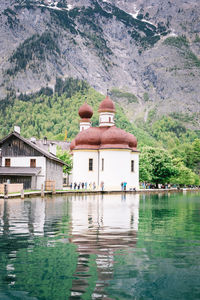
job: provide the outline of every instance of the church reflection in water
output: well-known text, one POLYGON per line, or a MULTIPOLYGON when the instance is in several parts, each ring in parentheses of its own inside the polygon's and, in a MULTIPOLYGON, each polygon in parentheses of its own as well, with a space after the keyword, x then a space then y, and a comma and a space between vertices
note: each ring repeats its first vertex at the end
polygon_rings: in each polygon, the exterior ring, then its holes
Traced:
MULTIPOLYGON (((23 269, 19 271, 19 264, 29 265, 29 273, 31 272, 30 261, 30 256, 27 260, 27 255, 24 255, 23 262, 16 261, 23 249, 31 254, 31 263, 37 265, 39 255, 37 251, 37 258, 33 257, 36 250, 35 240, 42 240, 42 246, 45 246, 47 250, 41 254, 41 261, 48 259, 48 266, 51 265, 51 269, 46 268, 45 271, 50 279, 53 274, 51 273, 56 271, 59 275, 57 279, 58 287, 56 293, 61 294, 59 299, 80 299, 86 292, 91 299, 100 299, 107 296, 105 290, 108 281, 112 279, 113 275, 116 257, 123 254, 124 251, 128 252, 136 246, 139 221, 139 194, 123 194, 111 195, 97 195, 65 197, 59 197, 43 199, 37 198, 25 200, 0 200, 0 239, 6 247, 2 248, 1 251, 5 252, 9 260, 5 268, 5 272, 12 286, 18 284, 17 288, 23 288, 26 292, 30 292, 32 296, 37 296, 37 288, 43 290, 42 282, 35 286, 29 286, 19 281, 23 279, 23 269), (70 260, 66 266, 72 263, 73 267, 66 267, 63 271, 62 258, 62 254, 68 252, 74 254, 65 258, 70 260), (62 277, 71 282, 68 285, 62 284, 62 277), (61 262, 58 262, 57 255, 61 258, 61 262), (52 251, 57 247, 57 253, 52 251), (47 253, 53 253, 53 257, 47 253), (67 298, 61 295, 69 295, 67 298), (61 250, 59 244, 63 245, 61 250)), ((43 271, 41 270, 41 278, 43 278, 43 271)))
POLYGON ((71 299, 80 295, 87 289, 88 282, 84 275, 89 273, 89 268, 88 264, 85 264, 91 254, 95 254, 95 258, 96 270, 98 279, 95 286, 94 291, 97 298, 104 296, 104 291, 107 281, 112 278, 115 260, 115 256, 119 250, 128 249, 135 247, 137 240, 137 236, 139 217, 139 195, 134 195, 119 194, 112 197, 108 195, 103 196, 85 197, 79 198, 72 203, 72 236, 71 241, 78 246, 78 252, 79 254, 77 267, 73 282, 72 288, 71 299))

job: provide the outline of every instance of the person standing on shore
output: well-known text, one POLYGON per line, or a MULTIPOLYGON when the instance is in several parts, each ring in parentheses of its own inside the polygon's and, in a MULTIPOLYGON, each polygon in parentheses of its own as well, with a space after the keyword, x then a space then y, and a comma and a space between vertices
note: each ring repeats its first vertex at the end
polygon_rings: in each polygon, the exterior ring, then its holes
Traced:
POLYGON ((125 182, 123 183, 124 191, 126 191, 127 182, 125 182))
POLYGON ((104 182, 102 181, 100 185, 101 189, 101 191, 104 191, 104 182))

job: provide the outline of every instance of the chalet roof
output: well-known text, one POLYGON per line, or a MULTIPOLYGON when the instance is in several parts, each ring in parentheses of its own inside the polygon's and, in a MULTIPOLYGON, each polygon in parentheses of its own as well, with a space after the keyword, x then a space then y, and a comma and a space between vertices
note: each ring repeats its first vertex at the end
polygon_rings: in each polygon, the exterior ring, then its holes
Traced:
POLYGON ((50 144, 55 144, 55 145, 60 147, 63 151, 69 151, 70 149, 70 144, 72 143, 63 141, 47 140, 45 145, 44 143, 44 140, 42 139, 43 140, 39 139, 41 140, 37 140, 34 142, 36 146, 37 146, 42 149, 46 151, 48 151, 50 144))
POLYGON ((63 165, 67 165, 63 161, 59 159, 54 155, 43 149, 42 149, 32 142, 27 139, 26 139, 16 132, 12 132, 1 140, 0 141, 0 146, 8 139, 12 136, 14 136, 18 138, 28 145, 36 150, 43 155, 51 160, 53 160, 63 165))
POLYGON ((0 167, 0 175, 8 175, 25 176, 29 176, 38 175, 40 173, 41 169, 41 167, 34 168, 26 167, 0 167))

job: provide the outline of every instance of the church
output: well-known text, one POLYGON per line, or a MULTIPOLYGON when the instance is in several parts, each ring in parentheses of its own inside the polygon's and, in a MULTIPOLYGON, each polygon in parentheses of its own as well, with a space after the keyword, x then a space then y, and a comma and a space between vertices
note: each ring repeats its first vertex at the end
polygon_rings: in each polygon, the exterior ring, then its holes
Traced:
POLYGON ((98 189, 117 191, 122 189, 122 182, 127 190, 139 189, 139 152, 137 149, 137 141, 135 136, 115 126, 115 105, 108 95, 100 104, 98 112, 99 112, 99 127, 91 127, 91 119, 93 115, 93 109, 86 102, 79 108, 80 124, 80 131, 71 143, 70 148, 73 154, 73 174, 72 172, 73 183, 86 183, 87 188, 92 186, 98 189))

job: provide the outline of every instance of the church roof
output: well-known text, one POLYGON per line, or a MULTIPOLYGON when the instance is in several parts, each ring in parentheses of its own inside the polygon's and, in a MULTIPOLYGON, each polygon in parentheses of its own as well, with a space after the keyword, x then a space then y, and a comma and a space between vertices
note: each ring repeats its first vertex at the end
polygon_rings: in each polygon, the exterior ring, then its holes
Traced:
POLYGON ((128 133, 121 129, 116 127, 117 126, 107 126, 105 127, 91 127, 78 133, 78 134, 71 144, 70 147, 71 150, 89 149, 93 150, 104 149, 129 149, 133 151, 137 151, 137 140, 132 134, 128 133))

